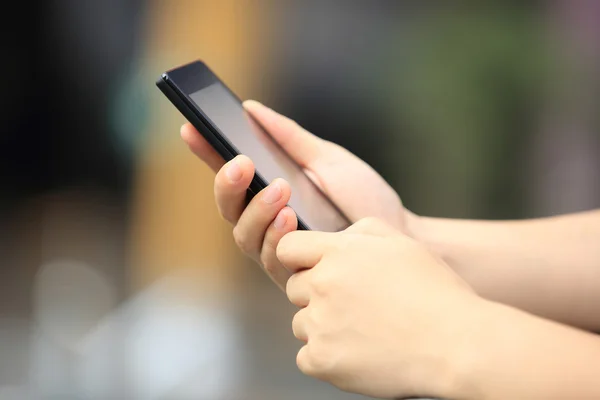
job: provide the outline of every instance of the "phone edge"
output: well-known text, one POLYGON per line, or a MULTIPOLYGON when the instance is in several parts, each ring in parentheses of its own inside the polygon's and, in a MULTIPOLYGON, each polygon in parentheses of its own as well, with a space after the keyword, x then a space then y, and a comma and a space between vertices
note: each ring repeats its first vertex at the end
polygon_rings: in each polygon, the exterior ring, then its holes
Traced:
MULTIPOLYGON (((223 157, 226 162, 231 160, 240 153, 232 149, 228 149, 226 144, 223 143, 213 131, 211 127, 203 122, 201 118, 193 111, 193 109, 178 92, 178 91, 169 84, 170 81, 167 73, 163 73, 156 81, 156 85, 168 99, 178 110, 202 135, 215 150, 223 157)), ((247 203, 258 193, 268 185, 259 174, 256 172, 248 189, 247 203)), ((306 223, 296 214, 298 225, 297 230, 310 230, 306 223)))

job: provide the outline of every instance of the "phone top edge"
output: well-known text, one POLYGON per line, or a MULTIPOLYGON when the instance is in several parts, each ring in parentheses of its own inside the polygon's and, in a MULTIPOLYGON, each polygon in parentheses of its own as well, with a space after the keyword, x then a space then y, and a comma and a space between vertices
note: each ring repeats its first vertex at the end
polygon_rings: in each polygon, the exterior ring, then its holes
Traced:
POLYGON ((196 59, 196 60, 181 64, 175 67, 169 69, 164 72, 163 75, 167 75, 172 72, 197 65, 202 67, 204 68, 208 68, 206 63, 199 59, 196 59))

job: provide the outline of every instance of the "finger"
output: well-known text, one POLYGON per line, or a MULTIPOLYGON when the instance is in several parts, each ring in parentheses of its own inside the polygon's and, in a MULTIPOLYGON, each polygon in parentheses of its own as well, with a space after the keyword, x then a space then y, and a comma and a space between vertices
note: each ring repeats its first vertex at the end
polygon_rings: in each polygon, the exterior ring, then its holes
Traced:
POLYGON ((285 207, 291 196, 291 190, 289 185, 284 179, 276 179, 266 188, 253 198, 243 212, 234 228, 234 238, 237 244, 243 252, 258 260, 266 232, 270 224, 272 224, 278 213, 285 207))
POLYGON ((308 275, 311 270, 303 270, 294 274, 288 279, 286 287, 286 293, 290 302, 298 307, 308 307, 310 300, 310 286, 308 280, 308 275))
POLYGON ((351 225, 351 226, 344 230, 345 233, 362 234, 367 234, 377 236, 390 236, 399 235, 400 232, 388 224, 384 221, 378 218, 368 217, 369 218, 364 218, 351 225))
POLYGON ((233 224, 237 223, 246 205, 246 192, 254 176, 254 166, 251 160, 247 156, 239 155, 227 163, 217 173, 214 184, 214 192, 217 206, 223 218, 233 224))
POLYGON ((225 161, 217 152, 190 123, 185 123, 180 130, 180 134, 185 143, 187 144, 192 152, 201 159, 212 169, 216 172, 224 165, 225 161))
POLYGON ((317 159, 321 155, 325 141, 302 128, 294 121, 282 115, 254 100, 248 100, 244 102, 244 107, 250 114, 282 147, 300 166, 307 167, 317 159))
POLYGON ((303 374, 310 376, 314 376, 315 372, 311 365, 309 355, 309 351, 308 344, 305 344, 299 351, 296 358, 296 362, 299 369, 303 374))
POLYGON ((308 342, 307 316, 308 308, 303 308, 294 315, 292 322, 292 330, 295 337, 299 340, 304 342, 308 342))
POLYGON ((276 257, 276 247, 280 240, 284 235, 297 229, 297 218, 295 212, 289 207, 284 207, 277 215, 274 220, 268 228, 263 241, 260 257, 260 260, 266 272, 277 285, 285 292, 286 284, 291 274, 283 266, 276 257))
POLYGON ((280 241, 276 249, 276 253, 277 257, 287 270, 294 273, 300 270, 314 267, 321 259, 326 252, 334 247, 336 242, 344 238, 333 233, 329 233, 312 231, 296 231, 286 234, 280 241))

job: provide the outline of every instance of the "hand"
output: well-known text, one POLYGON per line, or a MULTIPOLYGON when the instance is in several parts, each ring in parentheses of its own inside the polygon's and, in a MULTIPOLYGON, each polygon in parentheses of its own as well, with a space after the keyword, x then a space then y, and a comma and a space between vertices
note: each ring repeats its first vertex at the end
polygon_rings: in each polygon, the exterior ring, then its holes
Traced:
POLYGON ((277 248, 277 257, 292 274, 287 284, 287 294, 291 302, 302 309, 293 318, 293 335, 307 344, 298 352, 297 363, 302 372, 333 384, 343 390, 384 398, 416 396, 452 397, 464 386, 463 371, 468 363, 473 333, 479 329, 484 303, 448 266, 433 256, 421 245, 384 223, 374 219, 364 219, 340 233, 330 233, 299 231, 290 233, 282 238, 277 248))
MULTIPOLYGON (((254 101, 246 101, 243 106, 305 170, 312 179, 337 205, 353 222, 365 217, 377 217, 385 220, 400 230, 406 229, 408 220, 413 215, 405 210, 397 194, 382 177, 363 161, 338 145, 321 139, 306 131, 293 121, 254 101), (356 192, 355 187, 362 187, 356 192)), ((295 213, 286 205, 291 195, 288 183, 280 179, 273 182, 253 199, 246 208, 245 195, 254 174, 254 166, 251 160, 245 156, 239 156, 225 165, 221 157, 189 123, 181 128, 181 136, 195 154, 217 172, 215 180, 215 195, 219 211, 225 219, 234 225, 234 238, 240 249, 260 263, 275 282, 283 289, 289 275, 276 258, 275 249, 279 241, 286 233, 296 230, 297 224, 295 213)))

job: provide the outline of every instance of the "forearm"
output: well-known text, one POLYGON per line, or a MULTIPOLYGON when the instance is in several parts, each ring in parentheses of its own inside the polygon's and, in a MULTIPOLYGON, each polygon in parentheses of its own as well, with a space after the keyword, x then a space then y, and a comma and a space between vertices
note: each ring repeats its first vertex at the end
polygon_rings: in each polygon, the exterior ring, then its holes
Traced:
POLYGON ((600 399, 600 338, 592 334, 533 316, 507 306, 492 303, 489 307, 489 312, 482 322, 481 336, 475 335, 470 353, 473 357, 467 358, 462 371, 464 380, 458 381, 461 385, 457 387, 456 398, 487 400, 506 399, 600 399))
POLYGON ((445 260, 450 265, 484 297, 520 308, 544 317, 592 330, 600 330, 600 210, 591 212, 542 219, 519 221, 471 221, 417 217, 419 221, 411 224, 412 234, 445 260))

